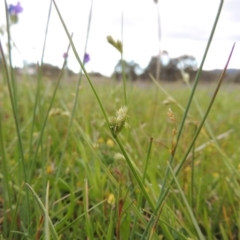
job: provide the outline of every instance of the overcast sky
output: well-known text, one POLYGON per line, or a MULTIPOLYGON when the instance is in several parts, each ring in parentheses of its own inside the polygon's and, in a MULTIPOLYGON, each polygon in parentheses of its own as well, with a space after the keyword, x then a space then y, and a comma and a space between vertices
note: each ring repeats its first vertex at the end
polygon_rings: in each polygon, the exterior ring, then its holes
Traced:
MULTIPOLYGON (((111 75, 116 64, 120 57, 119 53, 107 43, 106 38, 109 34, 115 39, 121 39, 121 18, 123 9, 124 23, 123 31, 124 57, 127 61, 135 60, 142 68, 146 67, 152 56, 157 55, 158 49, 157 10, 153 0, 93 0, 92 20, 87 51, 91 55, 91 60, 86 66, 88 71, 100 72, 106 75, 111 75)), ((199 64, 203 55, 212 26, 221 0, 159 0, 159 8, 161 19, 161 49, 169 52, 170 57, 176 57, 186 53, 195 56, 199 64)), ((39 1, 35 0, 21 0, 21 4, 24 10, 19 16, 19 23, 11 27, 12 37, 21 53, 14 52, 14 63, 19 66, 23 60, 29 63, 40 61, 50 1, 46 0, 39 1)), ((229 68, 240 68, 240 0, 225 0, 223 8, 214 38, 204 68, 206 69, 223 68, 227 59, 233 43, 236 42, 236 47, 229 68)), ((84 49, 91 0, 56 0, 59 8, 70 32, 74 34, 73 41, 81 57, 84 49)), ((63 60, 62 54, 66 51, 68 40, 57 15, 53 5, 50 22, 44 61, 61 67, 63 60)), ((72 52, 70 51, 68 63, 70 69, 78 72, 80 68, 72 52)), ((4 1, 0 0, 0 26, 5 24, 4 1)), ((8 2, 16 5, 17 1, 9 0, 8 2)), ((0 36, 2 42, 7 40, 0 36)))

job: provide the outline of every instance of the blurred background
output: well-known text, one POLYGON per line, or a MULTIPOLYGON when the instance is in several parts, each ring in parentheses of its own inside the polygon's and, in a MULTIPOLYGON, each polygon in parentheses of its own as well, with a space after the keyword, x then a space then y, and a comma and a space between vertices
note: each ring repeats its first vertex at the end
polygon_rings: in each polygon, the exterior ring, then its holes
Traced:
MULTIPOLYGON (((164 52, 162 61, 168 61, 168 58, 177 58, 185 55, 193 57, 195 67, 200 64, 220 2, 219 0, 160 0, 156 2, 152 0, 95 0, 92 6, 92 16, 88 42, 86 51, 90 56, 90 61, 85 65, 88 72, 98 72, 106 76, 111 76, 120 58, 120 54, 107 42, 106 38, 109 34, 115 39, 122 40, 121 31, 121 25, 123 16, 123 57, 127 61, 138 65, 138 72, 143 71, 149 64, 153 56, 157 56, 160 50, 164 52), (160 46, 158 25, 160 23, 160 46), (160 22, 158 18, 158 11, 160 16, 160 22)), ((23 10, 19 16, 19 22, 11 27, 12 38, 17 48, 13 48, 13 62, 15 66, 22 67, 24 63, 28 64, 40 62, 42 51, 50 1, 20 0, 23 10)), ((204 70, 220 69, 224 67, 233 43, 236 42, 236 47, 228 68, 240 69, 240 16, 239 12, 240 6, 239 0, 229 0, 224 3, 223 8, 214 38, 204 66, 204 70)), ((70 33, 73 33, 73 39, 80 56, 83 56, 84 52, 91 1, 84 1, 70 0, 66 1, 56 0, 58 6, 70 33)), ((68 40, 53 5, 52 7, 44 63, 48 63, 61 68, 63 61, 63 55, 68 45, 68 40)), ((70 49, 68 60, 68 67, 76 73, 81 70, 75 58, 73 53, 70 49)), ((0 0, 0 26, 3 30, 6 25, 4 1, 0 0)), ((6 34, 0 35, 3 45, 7 42, 6 34)), ((17 4, 18 1, 7 1, 8 4, 17 4)))

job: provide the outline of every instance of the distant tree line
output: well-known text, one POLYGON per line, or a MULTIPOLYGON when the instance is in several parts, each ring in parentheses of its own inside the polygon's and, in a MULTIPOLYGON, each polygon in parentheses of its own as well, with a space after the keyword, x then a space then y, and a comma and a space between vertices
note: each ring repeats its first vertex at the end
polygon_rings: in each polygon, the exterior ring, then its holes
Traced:
POLYGON ((150 61, 148 65, 145 69, 141 69, 139 65, 133 61, 129 62, 119 60, 114 70, 114 74, 119 81, 122 77, 122 67, 124 67, 125 74, 128 79, 135 80, 140 79, 144 80, 149 79, 150 72, 154 77, 156 74, 156 70, 158 62, 160 62, 161 68, 160 79, 168 81, 174 81, 178 80, 182 78, 182 72, 191 72, 197 70, 197 62, 194 56, 187 55, 183 55, 176 58, 170 58, 167 51, 163 51, 161 55, 160 61, 158 61, 158 56, 153 56, 150 61))
MULTIPOLYGON (((161 55, 160 63, 161 67, 160 80, 171 82, 182 80, 184 76, 188 76, 189 81, 193 81, 195 79, 198 68, 198 64, 194 56, 188 55, 183 55, 176 58, 170 58, 167 52, 165 50, 161 55)), ((141 80, 145 81, 150 80, 149 74, 152 74, 155 78, 156 72, 157 61, 158 56, 153 56, 150 61, 147 67, 143 70, 137 63, 133 61, 128 62, 124 60, 123 61, 119 60, 114 69, 113 78, 114 78, 120 81, 122 78, 122 69, 124 68, 125 75, 127 79, 133 81, 137 80, 141 80)), ((221 68, 209 71, 203 70, 200 76, 200 81, 211 82, 217 80, 222 72, 221 68)), ((41 69, 43 76, 54 78, 59 76, 61 69, 58 67, 50 64, 44 63, 41 69)), ((225 77, 225 81, 230 82, 240 83, 240 69, 227 69, 225 77)), ((15 68, 17 74, 21 74, 25 73, 31 75, 36 75, 38 71, 38 68, 36 64, 29 64, 22 68, 15 68)), ((90 76, 101 77, 105 77, 98 73, 92 72, 90 76)), ((0 56, 0 74, 3 70, 3 62, 0 56)), ((68 70, 68 77, 77 75, 69 69, 68 70)))
MULTIPOLYGON (((119 61, 115 67, 113 75, 117 80, 122 80, 122 69, 124 66, 125 75, 128 80, 150 80, 149 74, 152 74, 155 78, 156 72, 157 63, 160 62, 160 66, 161 70, 160 75, 160 80, 171 82, 179 80, 183 80, 183 77, 187 75, 190 82, 195 79, 198 68, 198 64, 195 57, 190 55, 182 55, 178 57, 174 58, 170 57, 167 51, 163 51, 161 55, 160 61, 157 60, 158 56, 153 56, 150 61, 147 67, 143 69, 136 63, 134 61, 128 62, 124 60, 123 62, 119 61)), ((220 69, 216 69, 208 71, 202 70, 200 77, 200 81, 211 82, 217 80, 221 74, 222 70, 220 69)), ((225 76, 225 81, 231 82, 240 83, 240 69, 228 69, 225 76)))

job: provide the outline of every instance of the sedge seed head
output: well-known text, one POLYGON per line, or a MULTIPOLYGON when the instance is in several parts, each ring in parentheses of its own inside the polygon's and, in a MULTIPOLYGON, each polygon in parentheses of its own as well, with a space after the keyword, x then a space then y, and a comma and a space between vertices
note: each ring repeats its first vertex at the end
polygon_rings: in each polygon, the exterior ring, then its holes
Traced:
POLYGON ((122 42, 118 40, 117 41, 112 38, 112 36, 107 36, 107 41, 121 53, 123 52, 123 49, 122 42))
POLYGON ((117 161, 124 161, 125 159, 125 157, 120 153, 116 153, 114 156, 114 160, 117 161))
POLYGON ((126 118, 127 120, 128 114, 127 116, 128 108, 125 106, 121 107, 116 113, 116 116, 111 117, 109 120, 110 124, 110 128, 113 134, 116 135, 121 131, 124 126, 125 128, 126 122, 126 118))
POLYGON ((172 108, 169 108, 167 113, 168 117, 171 121, 175 123, 176 121, 174 114, 171 109, 172 108))

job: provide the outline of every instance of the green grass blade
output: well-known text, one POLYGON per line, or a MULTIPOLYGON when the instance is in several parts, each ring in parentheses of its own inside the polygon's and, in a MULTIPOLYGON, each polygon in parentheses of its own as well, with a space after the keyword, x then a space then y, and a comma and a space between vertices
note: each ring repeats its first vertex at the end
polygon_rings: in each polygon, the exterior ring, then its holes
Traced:
MULTIPOLYGON (((175 148, 174 148, 173 152, 170 157, 169 162, 170 166, 171 166, 174 159, 174 156, 179 143, 180 138, 183 130, 184 124, 188 115, 189 110, 196 90, 201 72, 206 58, 207 56, 208 51, 213 38, 214 33, 219 19, 223 4, 223 0, 221 0, 219 6, 215 20, 212 28, 202 60, 195 79, 192 91, 187 104, 178 132, 176 140, 175 148)), ((149 229, 153 222, 153 218, 160 208, 166 195, 166 191, 164 191, 167 181, 166 183, 169 174, 169 170, 167 170, 165 178, 164 177, 163 187, 159 197, 157 205, 154 212, 144 233, 142 239, 144 239, 149 229)))
POLYGON ((196 218, 195 218, 190 205, 189 204, 183 192, 177 179, 175 174, 172 169, 170 165, 169 164, 169 168, 173 178, 173 180, 176 184, 181 196, 186 207, 188 213, 190 217, 195 228, 198 235, 198 239, 203 240, 205 239, 201 231, 197 222, 196 218))
MULTIPOLYGON (((52 95, 48 109, 47 109, 43 124, 41 128, 40 134, 36 148, 33 159, 30 169, 32 170, 37 158, 38 151, 40 146, 41 145, 44 132, 44 131, 46 127, 49 116, 49 112, 51 111, 56 95, 57 92, 59 88, 61 78, 62 78, 65 66, 66 66, 66 61, 65 59, 61 69, 54 91, 52 95)), ((69 44, 67 51, 68 53, 70 46, 70 45, 69 44)), ((30 171, 29 176, 31 176, 32 171, 30 171)))
MULTIPOLYGON (((72 108, 70 119, 68 124, 67 133, 65 138, 65 142, 64 142, 62 154, 59 162, 59 166, 57 174, 57 178, 59 178, 61 170, 62 170, 62 166, 66 150, 66 149, 68 145, 68 141, 72 127, 78 104, 79 91, 81 83, 82 77, 82 67, 79 74, 79 76, 76 89, 74 102, 73 109, 72 108)), ((92 0, 90 9, 88 23, 87 34, 85 43, 84 56, 85 54, 87 49, 88 41, 90 30, 91 23, 92 17, 93 4, 93 0, 92 0)), ((54 196, 55 194, 55 190, 53 195, 54 196)), ((72 40, 72 35, 71 38, 72 40)), ((84 63, 83 64, 84 66, 84 63)))
POLYGON ((186 153, 182 159, 182 160, 178 167, 176 171, 176 176, 180 171, 181 169, 183 164, 187 158, 198 136, 204 124, 206 119, 207 119, 208 115, 209 114, 214 102, 220 87, 227 69, 229 63, 235 46, 235 43, 232 48, 228 59, 224 69, 220 77, 219 81, 212 97, 205 113, 192 140, 186 153))
POLYGON ((41 201, 41 200, 36 193, 32 187, 28 184, 26 184, 26 185, 29 189, 33 195, 41 211, 46 218, 45 221, 47 221, 49 225, 49 228, 51 233, 52 239, 57 240, 59 240, 57 233, 51 220, 48 214, 48 212, 44 206, 44 205, 41 201))
POLYGON ((43 47, 41 61, 40 68, 40 70, 38 65, 37 68, 39 72, 38 71, 37 83, 37 87, 35 96, 34 110, 33 108, 32 124, 30 133, 29 150, 30 150, 29 157, 31 160, 31 156, 32 150, 31 152, 32 147, 32 143, 33 137, 34 128, 36 117, 37 109, 39 101, 40 93, 40 85, 42 78, 42 72, 43 62, 45 51, 46 44, 48 32, 48 29, 50 20, 52 5, 52 1, 50 1, 50 4, 49 9, 47 22, 45 32, 43 47))
MULTIPOLYGON (((146 176, 148 165, 149 167, 149 160, 152 147, 153 138, 150 138, 150 141, 147 154, 146 160, 144 168, 142 183, 143 181, 143 185, 144 184, 146 176)), ((135 217, 131 233, 131 237, 130 238, 131 240, 135 238, 135 236, 134 236, 136 231, 137 223, 137 216, 135 216, 135 217)), ((142 204, 142 199, 143 195, 141 191, 138 199, 138 201, 137 208, 140 209, 142 204)))
MULTIPOLYGON (((116 189, 118 189, 120 188, 120 184, 118 182, 113 176, 109 170, 107 166, 105 166, 101 159, 101 158, 93 148, 93 144, 91 144, 90 140, 89 140, 84 132, 81 128, 79 124, 76 122, 77 131, 79 131, 88 145, 91 149, 94 156, 99 162, 99 163, 105 174, 107 174, 107 175, 109 179, 113 184, 116 189)), ((141 221, 144 225, 144 227, 146 223, 146 219, 144 217, 134 204, 130 207, 132 207, 133 211, 141 221)), ((129 205, 130 205, 132 201, 131 197, 130 199, 128 196, 126 200, 129 205)), ((123 195, 126 195, 126 192, 123 192, 123 195)))
MULTIPOLYGON (((45 205, 45 219, 48 219, 49 215, 49 210, 48 212, 49 206, 49 183, 48 181, 46 190, 45 205)), ((50 240, 49 224, 49 221, 45 221, 44 231, 45 233, 45 240, 50 240)))
MULTIPOLYGON (((25 161, 23 147, 20 129, 20 125, 19 122, 17 109, 15 99, 10 80, 8 72, 6 60, 4 55, 1 43, 0 41, 0 52, 3 64, 3 69, 4 67, 5 74, 7 81, 8 92, 9 92, 12 109, 17 136, 19 149, 19 155, 20 153, 19 161, 21 168, 20 170, 23 177, 23 179, 19 180, 22 182, 22 180, 26 183, 28 181, 27 176, 27 167, 25 161)), ((30 213, 28 207, 27 209, 24 216, 24 218, 28 220, 26 220, 26 224, 29 225, 30 223, 30 213)), ((26 198, 26 206, 30 206, 29 195, 27 191, 26 198)), ((10 66, 11 68, 13 67, 11 66, 10 66)))
POLYGON ((111 209, 110 218, 110 220, 107 232, 106 240, 112 240, 113 238, 114 227, 113 214, 113 212, 114 214, 113 209, 111 209))
POLYGON ((133 175, 141 190, 143 195, 147 200, 152 209, 154 209, 154 202, 153 204, 152 200, 147 192, 145 187, 140 177, 134 167, 131 161, 128 156, 128 155, 119 139, 116 137, 115 139, 119 146, 123 154, 130 169, 133 175))
POLYGON ((17 107, 17 88, 13 69, 12 60, 12 51, 11 40, 10 27, 9 16, 7 4, 6 0, 4 0, 5 4, 6 21, 7 39, 8 57, 10 69, 10 78, 9 85, 11 86, 12 94, 12 100, 14 103, 16 109, 17 107))
MULTIPOLYGON (((101 101, 90 79, 86 71, 82 62, 79 57, 73 42, 70 36, 64 21, 54 0, 53 1, 59 17, 63 26, 68 37, 72 48, 76 58, 80 65, 87 79, 96 98, 104 116, 107 123, 108 127, 110 126, 109 121, 109 120, 106 113, 101 101)), ((131 163, 131 162, 128 157, 126 152, 118 138, 116 138, 116 142, 117 142, 124 155, 129 166, 139 186, 143 192, 144 195, 153 209, 153 205, 154 206, 142 183, 134 168, 131 163)))
POLYGON ((106 122, 109 128, 109 126, 110 126, 108 118, 105 110, 99 97, 91 80, 90 79, 88 74, 85 69, 84 65, 80 59, 80 58, 76 50, 75 46, 71 37, 64 21, 59 10, 55 1, 56 0, 53 0, 54 5, 61 22, 63 26, 70 43, 71 46, 77 60, 81 68, 84 73, 91 88, 95 96, 103 114, 106 122))
POLYGON ((85 220, 85 225, 88 239, 92 240, 94 239, 93 232, 93 227, 92 223, 93 223, 90 217, 89 212, 89 194, 88 183, 87 179, 85 179, 84 188, 84 207, 86 222, 85 220))

